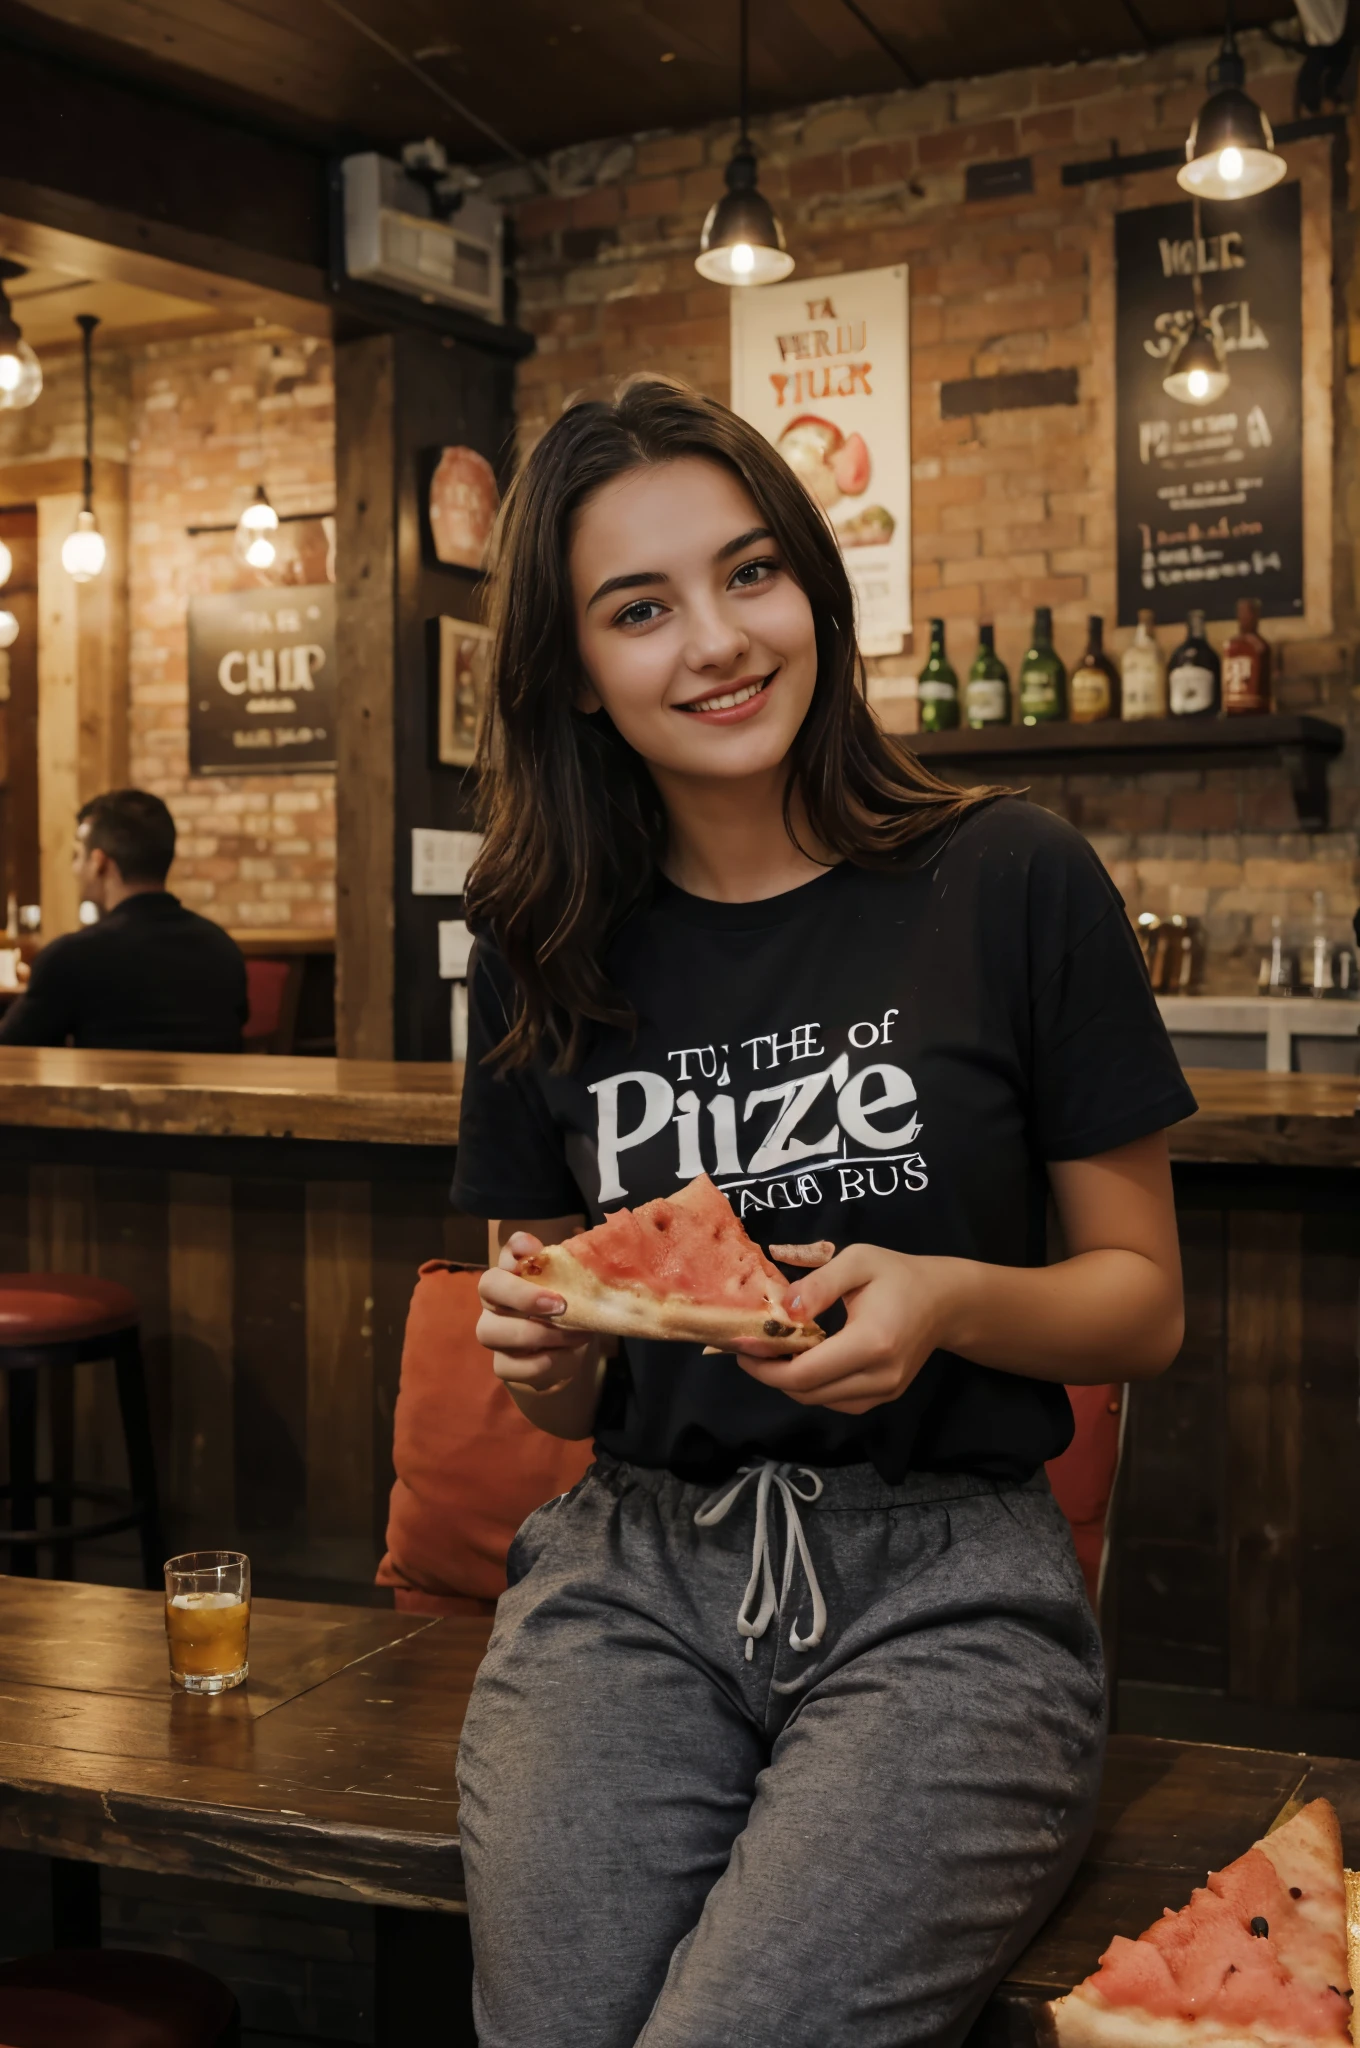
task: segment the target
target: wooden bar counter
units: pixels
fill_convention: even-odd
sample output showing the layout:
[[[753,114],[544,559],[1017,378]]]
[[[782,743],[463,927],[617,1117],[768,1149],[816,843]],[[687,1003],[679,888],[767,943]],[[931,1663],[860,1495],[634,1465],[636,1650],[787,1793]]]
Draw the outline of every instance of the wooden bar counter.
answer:
[[[484,1228],[450,1213],[448,1194],[456,1150],[460,1071],[453,1066],[260,1057],[212,1057],[0,1047],[0,1269],[95,1272],[127,1283],[140,1299],[168,1539],[178,1547],[241,1543],[269,1584],[307,1594],[360,1596],[379,1556],[391,1476],[390,1447],[403,1325],[418,1266],[429,1258],[483,1256]],[[109,1374],[89,1366],[76,1373],[73,1414],[56,1409],[49,1426],[88,1477],[117,1480],[118,1431]]]
[[[0,1268],[91,1271],[126,1281],[143,1303],[157,1441],[171,1540],[246,1546],[270,1590],[352,1599],[371,1578],[385,1526],[392,1420],[404,1319],[418,1265],[428,1258],[484,1256],[482,1224],[450,1213],[461,1072],[451,1066],[270,1058],[197,1058],[0,1047]],[[1171,1134],[1188,1296],[1186,1347],[1170,1375],[1133,1390],[1116,1545],[1120,1676],[1150,1687],[1196,1688],[1265,1707],[1360,1712],[1360,1633],[1353,1625],[1353,1590],[1360,1577],[1356,1340],[1360,1281],[1360,1086],[1349,1078],[1214,1070],[1191,1073],[1201,1110]],[[107,1374],[83,1367],[71,1420],[77,1461],[92,1478],[110,1477],[118,1439]],[[1270,1727],[1242,1738],[1281,1742]]]

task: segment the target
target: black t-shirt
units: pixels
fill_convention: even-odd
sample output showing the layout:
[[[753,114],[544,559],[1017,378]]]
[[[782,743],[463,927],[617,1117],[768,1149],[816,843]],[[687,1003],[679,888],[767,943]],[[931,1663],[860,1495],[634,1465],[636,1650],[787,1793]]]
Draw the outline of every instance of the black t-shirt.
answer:
[[[0,1043],[49,1046],[73,1042],[76,1047],[177,1052],[240,1052],[247,1009],[246,969],[241,952],[226,930],[186,908],[166,890],[131,895],[93,926],[52,940],[36,957],[28,990],[0,1024]]]
[[[1160,1020],[1121,900],[1089,845],[1069,826],[1020,800],[1003,799],[969,813],[946,840],[907,853],[888,873],[842,865],[790,892],[750,904],[701,900],[658,878],[650,903],[631,918],[608,950],[606,971],[638,1009],[637,1035],[598,1027],[577,1071],[554,1075],[544,1063],[500,1077],[479,1061],[504,1033],[514,1000],[507,969],[492,945],[479,941],[471,979],[469,1046],[454,1202],[470,1214],[528,1219],[637,1206],[709,1171],[757,1242],[853,1242],[1020,1267],[1045,1263],[1046,1163],[1095,1156],[1183,1119],[1195,1106]],[[858,1418],[799,1404],[697,1346],[627,1341],[607,1372],[596,1441],[615,1455],[706,1482],[762,1456],[826,1465],[870,1461],[890,1483],[910,1469],[964,1469],[1000,1478],[1027,1477],[1071,1440],[1071,1414],[1064,1388],[935,1353],[906,1393]]]

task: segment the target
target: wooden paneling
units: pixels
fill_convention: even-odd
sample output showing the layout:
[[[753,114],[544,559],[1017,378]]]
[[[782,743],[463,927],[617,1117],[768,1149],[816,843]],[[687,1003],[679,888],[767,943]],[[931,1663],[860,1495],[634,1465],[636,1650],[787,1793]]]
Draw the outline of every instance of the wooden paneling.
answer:
[[[1229,1690],[1236,1697],[1292,1704],[1298,1699],[1301,1622],[1300,1554],[1302,1413],[1301,1216],[1266,1211],[1231,1214],[1228,1225],[1226,1367],[1228,1464],[1233,1477],[1228,1504],[1229,1615]]]
[[[1302,1250],[1303,1298],[1300,1568],[1302,1609],[1300,1695],[1308,1701],[1360,1703],[1360,1630],[1356,1628],[1357,1590],[1360,1585],[1360,1297],[1360,1222],[1354,1214],[1312,1215],[1304,1216]]]
[[[1226,1681],[1227,1646],[1224,1511],[1226,1484],[1224,1394],[1224,1222],[1220,1211],[1181,1210],[1180,1229],[1186,1304],[1186,1335],[1180,1356],[1169,1374],[1131,1389],[1120,1515],[1120,1675],[1125,1679],[1219,1687]]]
[[[305,1526],[306,1504],[308,1360],[304,1258],[304,1187],[293,1182],[237,1181],[233,1190],[235,1375],[234,1445],[237,1519],[242,1531],[290,1532]]]
[[[393,1050],[394,940],[396,610],[395,339],[388,334],[341,342],[336,348],[337,642],[341,663],[338,705],[337,783],[337,1045],[342,1058],[391,1059]]]
[[[373,1527],[374,1471],[369,1437],[374,1425],[374,1313],[371,1192],[367,1183],[313,1183],[306,1188],[305,1277],[307,1385],[306,1490],[309,1529],[318,1536],[369,1539]]]
[[[171,1371],[168,1413],[153,1414],[153,1428],[168,1434],[172,1449],[169,1464],[160,1468],[171,1512],[190,1517],[204,1535],[215,1523],[224,1531],[236,1528],[234,1446],[234,1250],[231,1180],[203,1173],[173,1173],[168,1176],[167,1263]]]
[[[72,840],[79,806],[90,797],[126,780],[127,742],[126,473],[119,464],[103,466],[110,479],[97,499],[97,511],[109,554],[102,574],[83,586],[75,584],[61,565],[61,547],[74,526],[82,501],[77,492],[45,494],[38,498],[39,621],[38,818],[44,936],[48,938],[77,927],[78,892],[71,864]]]

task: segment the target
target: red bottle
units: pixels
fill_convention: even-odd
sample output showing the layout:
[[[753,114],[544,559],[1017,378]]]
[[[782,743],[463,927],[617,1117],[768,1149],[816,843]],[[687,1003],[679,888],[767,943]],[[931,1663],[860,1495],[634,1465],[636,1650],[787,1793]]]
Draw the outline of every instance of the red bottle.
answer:
[[[1271,648],[1257,631],[1261,607],[1254,599],[1238,600],[1238,630],[1225,645],[1222,658],[1222,707],[1225,715],[1261,714],[1272,711]]]

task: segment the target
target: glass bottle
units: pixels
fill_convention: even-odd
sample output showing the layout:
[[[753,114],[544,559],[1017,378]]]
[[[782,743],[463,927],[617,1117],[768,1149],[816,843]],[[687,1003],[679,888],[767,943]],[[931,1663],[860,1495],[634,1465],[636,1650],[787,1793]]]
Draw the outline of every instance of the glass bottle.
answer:
[[[1118,718],[1120,714],[1121,686],[1119,673],[1103,648],[1103,619],[1093,614],[1088,620],[1088,644],[1079,663],[1072,673],[1069,683],[1071,717],[1074,722],[1095,722]]]
[[[1155,634],[1155,614],[1149,609],[1139,610],[1134,639],[1124,653],[1122,663],[1122,715],[1125,720],[1139,720],[1164,717],[1167,712],[1166,672]]]
[[[1219,657],[1206,637],[1204,611],[1194,609],[1189,613],[1186,639],[1173,652],[1168,669],[1169,714],[1179,717],[1205,717],[1218,715],[1221,704],[1221,666]]]
[[[1019,690],[1021,721],[1026,726],[1064,720],[1067,716],[1067,681],[1065,668],[1052,643],[1052,616],[1050,607],[1040,606],[1035,611],[1032,643],[1022,660],[1019,677]]]
[[[920,673],[918,681],[918,699],[920,707],[920,730],[927,732],[936,732],[958,728],[960,716],[959,691],[957,678],[945,652],[945,621],[934,618],[930,624],[930,642],[927,660]]]
[[[1308,979],[1309,991],[1313,997],[1325,997],[1331,994],[1334,986],[1332,952],[1327,927],[1326,895],[1323,889],[1313,891],[1314,914]]]
[[[1236,633],[1225,644],[1222,669],[1222,702],[1225,715],[1268,714],[1272,709],[1271,649],[1258,632],[1260,608],[1256,600],[1245,598],[1238,601],[1238,624]]]
[[[1004,663],[994,650],[994,626],[984,623],[979,629],[979,648],[970,670],[964,693],[965,714],[968,726],[974,729],[1011,723],[1011,698],[1009,673]]]

